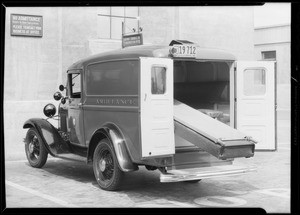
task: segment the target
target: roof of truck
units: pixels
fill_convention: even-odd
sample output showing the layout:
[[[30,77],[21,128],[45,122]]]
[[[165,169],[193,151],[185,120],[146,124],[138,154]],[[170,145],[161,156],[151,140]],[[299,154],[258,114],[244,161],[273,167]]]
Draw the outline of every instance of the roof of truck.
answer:
[[[80,69],[85,66],[89,64],[98,62],[115,60],[128,59],[137,59],[140,57],[149,57],[168,58],[172,58],[170,55],[169,50],[171,46],[147,45],[141,45],[139,46],[134,46],[116,50],[93,55],[78,61],[70,66],[68,70],[76,69]],[[225,51],[216,49],[200,48],[202,47],[197,46],[198,49],[195,60],[200,60],[223,61],[235,61],[236,59],[234,55]]]

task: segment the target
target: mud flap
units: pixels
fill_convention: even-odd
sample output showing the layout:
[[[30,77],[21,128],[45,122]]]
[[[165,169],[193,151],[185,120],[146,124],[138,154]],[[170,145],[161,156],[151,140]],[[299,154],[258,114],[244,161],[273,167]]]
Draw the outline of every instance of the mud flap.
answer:
[[[175,100],[174,105],[174,111],[175,133],[177,135],[216,157],[223,160],[231,158],[244,157],[252,157],[254,154],[255,145],[256,141],[235,129],[192,108],[180,102]]]

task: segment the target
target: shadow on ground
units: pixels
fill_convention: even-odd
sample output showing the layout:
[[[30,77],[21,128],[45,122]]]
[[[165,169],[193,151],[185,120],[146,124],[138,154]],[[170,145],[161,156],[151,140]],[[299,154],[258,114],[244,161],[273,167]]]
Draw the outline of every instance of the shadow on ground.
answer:
[[[117,192],[128,195],[131,200],[136,203],[140,203],[148,201],[154,201],[158,199],[163,199],[163,200],[180,202],[193,203],[193,200],[200,197],[220,195],[229,196],[233,197],[238,195],[257,190],[258,188],[242,180],[239,180],[232,178],[228,180],[228,176],[223,182],[222,178],[212,180],[208,179],[204,179],[197,183],[178,182],[172,183],[160,183],[159,178],[160,173],[158,170],[154,171],[149,171],[142,167],[141,166],[139,171],[131,172],[125,174],[121,189]],[[49,173],[48,178],[52,175],[63,177],[76,181],[88,184],[92,184],[92,186],[100,192],[102,191],[99,187],[94,177],[92,166],[84,163],[67,161],[57,159],[59,160],[52,160],[47,162],[43,169],[45,171]]]

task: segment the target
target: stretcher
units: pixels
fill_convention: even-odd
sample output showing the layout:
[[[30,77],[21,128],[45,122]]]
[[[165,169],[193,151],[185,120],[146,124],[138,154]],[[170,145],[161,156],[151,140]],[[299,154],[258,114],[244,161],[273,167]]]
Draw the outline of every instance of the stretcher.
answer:
[[[244,157],[248,158],[254,156],[255,143],[257,142],[250,137],[235,129],[203,113],[184,104],[177,100],[174,100],[174,114],[175,134],[188,141],[203,150],[218,158],[223,160],[231,158]]]

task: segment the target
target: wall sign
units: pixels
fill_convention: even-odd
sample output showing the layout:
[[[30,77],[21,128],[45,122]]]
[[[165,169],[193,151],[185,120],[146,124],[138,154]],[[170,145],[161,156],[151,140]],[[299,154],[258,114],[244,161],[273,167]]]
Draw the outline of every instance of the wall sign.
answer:
[[[21,36],[38,37],[42,37],[43,35],[43,17],[41,16],[33,15],[15,14],[11,14],[11,36]]]
[[[131,46],[142,45],[143,43],[143,41],[142,34],[140,33],[137,34],[125,35],[122,36],[122,46],[123,48]]]

